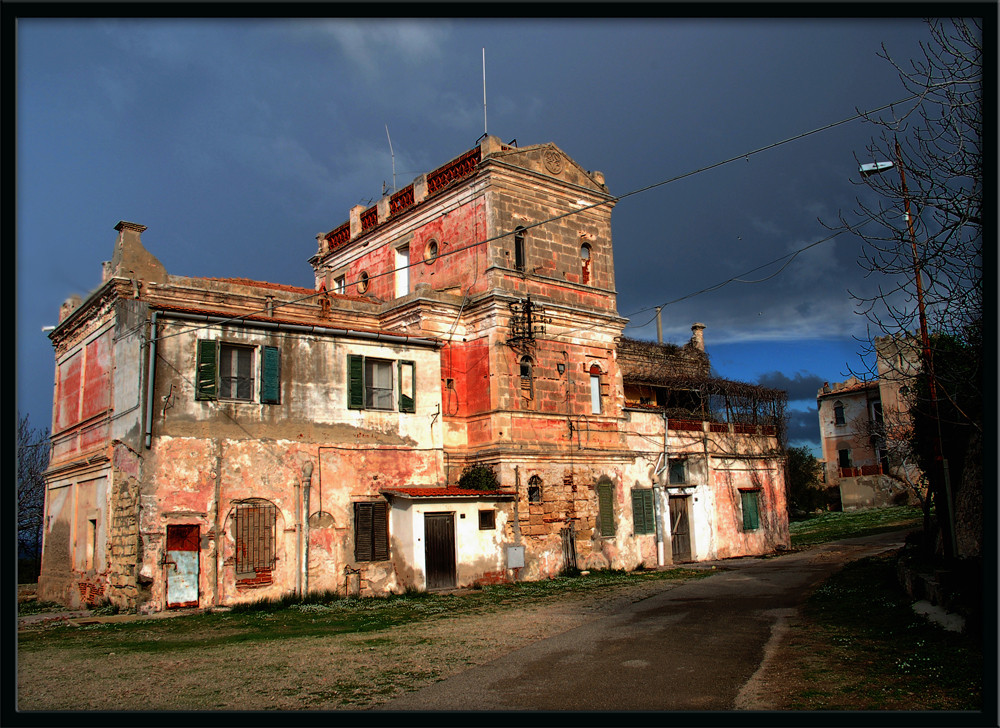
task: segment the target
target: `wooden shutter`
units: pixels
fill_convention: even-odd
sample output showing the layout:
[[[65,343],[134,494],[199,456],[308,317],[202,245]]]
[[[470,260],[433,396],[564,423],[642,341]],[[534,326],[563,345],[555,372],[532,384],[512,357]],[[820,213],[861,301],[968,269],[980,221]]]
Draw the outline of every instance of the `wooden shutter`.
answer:
[[[634,533],[639,534],[649,534],[655,532],[653,501],[653,491],[650,489],[632,489],[632,496],[633,519],[634,527]]]
[[[388,505],[385,501],[368,503],[355,503],[355,561],[381,561],[388,560],[389,556],[388,523]]]
[[[743,526],[745,531],[755,530],[759,528],[759,491],[741,491],[741,496],[743,515]]]
[[[597,488],[598,498],[600,536],[609,537],[614,535],[615,531],[613,512],[613,488],[611,484],[598,484]]]
[[[372,560],[372,503],[355,503],[355,561],[368,561]]]
[[[373,531],[372,546],[372,560],[379,561],[388,560],[389,556],[388,523],[388,505],[385,501],[372,503],[372,527]]]
[[[214,340],[198,340],[197,344],[196,367],[195,394],[196,400],[217,400],[218,392],[217,372],[218,368],[218,342]]]
[[[415,363],[411,361],[399,361],[398,366],[399,400],[399,411],[409,413],[415,412],[415,394],[416,386]],[[406,377],[404,377],[404,369],[408,374],[408,382]],[[404,386],[408,383],[408,387]]]
[[[359,355],[348,355],[348,409],[364,409],[365,399],[364,374],[364,357]]]
[[[280,400],[280,351],[277,347],[269,346],[263,346],[262,351],[261,394],[261,402],[267,404],[278,404]]]

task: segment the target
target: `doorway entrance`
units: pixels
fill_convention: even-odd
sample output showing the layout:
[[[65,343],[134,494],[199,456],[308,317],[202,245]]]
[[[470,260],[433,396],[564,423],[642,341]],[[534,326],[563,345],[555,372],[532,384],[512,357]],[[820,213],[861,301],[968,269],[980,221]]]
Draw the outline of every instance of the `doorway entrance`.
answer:
[[[671,528],[671,535],[672,555],[674,563],[692,560],[689,520],[689,512],[690,496],[669,496],[669,508]]]
[[[197,607],[199,603],[199,592],[198,587],[200,542],[199,525],[167,525],[166,560],[167,608]]]
[[[424,528],[426,583],[427,589],[435,589],[454,588],[456,583],[454,512],[442,512],[440,513],[425,513],[424,518]]]

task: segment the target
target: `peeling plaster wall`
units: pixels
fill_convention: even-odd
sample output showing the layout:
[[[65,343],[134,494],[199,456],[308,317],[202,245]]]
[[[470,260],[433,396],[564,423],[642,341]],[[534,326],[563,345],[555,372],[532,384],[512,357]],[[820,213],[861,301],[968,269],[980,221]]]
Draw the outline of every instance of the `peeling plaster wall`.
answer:
[[[151,581],[147,609],[160,609],[167,602],[163,544],[168,524],[197,525],[203,538],[199,574],[200,606],[235,603],[282,595],[297,589],[303,555],[308,554],[308,589],[345,591],[345,567],[361,571],[362,593],[396,592],[409,585],[393,561],[354,563],[353,502],[381,499],[380,491],[389,488],[444,485],[439,358],[438,350],[361,340],[265,331],[235,326],[202,327],[161,319],[163,336],[159,346],[154,401],[162,404],[154,416],[153,447],[145,456],[142,507],[143,576]],[[198,338],[214,338],[243,345],[279,347],[281,354],[281,403],[272,405],[257,402],[201,401],[194,399],[195,357]],[[348,409],[348,355],[416,363],[416,413]],[[274,505],[277,512],[273,569],[255,579],[235,573],[234,506],[252,497]],[[299,489],[306,463],[314,464],[308,488],[309,513],[300,516]],[[301,558],[298,545],[300,522],[321,513],[327,516],[308,528],[308,541]]]

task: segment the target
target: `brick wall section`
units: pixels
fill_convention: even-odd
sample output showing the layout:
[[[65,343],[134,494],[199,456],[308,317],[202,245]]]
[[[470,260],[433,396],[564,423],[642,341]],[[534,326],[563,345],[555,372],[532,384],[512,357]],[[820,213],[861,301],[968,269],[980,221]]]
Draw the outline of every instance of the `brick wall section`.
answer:
[[[78,586],[82,602],[89,606],[96,606],[101,602],[104,595],[105,590],[103,585],[95,584],[87,582],[79,582]]]
[[[239,579],[236,582],[237,589],[245,589],[262,587],[271,585],[273,582],[272,570],[268,569],[260,569],[255,572],[256,576],[252,577]]]

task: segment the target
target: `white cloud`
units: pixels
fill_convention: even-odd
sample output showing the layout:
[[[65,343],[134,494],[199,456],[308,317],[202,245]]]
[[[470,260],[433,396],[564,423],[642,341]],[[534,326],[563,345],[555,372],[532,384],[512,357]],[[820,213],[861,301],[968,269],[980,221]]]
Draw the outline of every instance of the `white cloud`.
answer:
[[[406,21],[368,19],[353,20],[311,20],[296,24],[295,31],[309,35],[329,38],[334,41],[344,55],[367,76],[376,75],[381,61],[395,66],[402,62],[409,63],[425,62],[442,56],[442,47],[450,35],[449,24],[439,21],[410,20]]]

